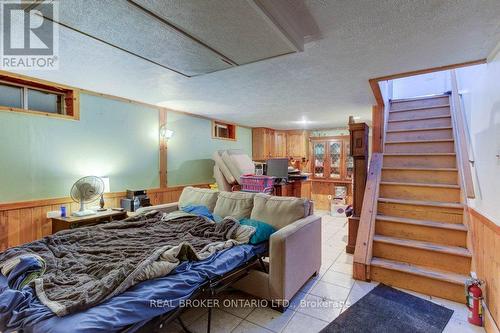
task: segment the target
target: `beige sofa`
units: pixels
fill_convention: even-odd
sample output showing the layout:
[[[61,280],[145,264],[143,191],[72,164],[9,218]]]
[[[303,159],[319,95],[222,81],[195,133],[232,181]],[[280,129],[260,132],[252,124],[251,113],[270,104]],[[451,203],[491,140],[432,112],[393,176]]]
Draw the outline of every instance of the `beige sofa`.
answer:
[[[275,197],[263,194],[253,194],[241,192],[217,192],[206,189],[187,187],[183,190],[178,203],[174,203],[149,207],[140,209],[138,213],[151,210],[160,210],[166,212],[171,212],[190,204],[206,205],[213,213],[223,217],[230,215],[239,218],[245,217],[265,222],[274,226],[278,230],[270,236],[269,261],[267,272],[263,271],[260,265],[256,265],[247,276],[235,283],[234,287],[257,297],[273,301],[274,306],[284,308],[290,300],[310,278],[318,273],[321,265],[321,218],[313,214],[312,202],[306,199],[286,197]]]

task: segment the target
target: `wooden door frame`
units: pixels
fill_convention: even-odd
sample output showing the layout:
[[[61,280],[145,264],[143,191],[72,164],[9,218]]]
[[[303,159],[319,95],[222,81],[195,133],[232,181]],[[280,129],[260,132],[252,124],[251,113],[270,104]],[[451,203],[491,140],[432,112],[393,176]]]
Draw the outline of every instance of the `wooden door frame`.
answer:
[[[466,62],[448,65],[417,70],[395,74],[388,75],[370,79],[368,80],[377,105],[373,105],[372,114],[372,130],[378,134],[372,137],[372,152],[382,152],[384,127],[385,119],[384,121],[385,113],[385,105],[381,90],[380,89],[379,82],[393,80],[401,78],[442,71],[465,67],[488,63],[486,58],[483,59],[475,60]]]

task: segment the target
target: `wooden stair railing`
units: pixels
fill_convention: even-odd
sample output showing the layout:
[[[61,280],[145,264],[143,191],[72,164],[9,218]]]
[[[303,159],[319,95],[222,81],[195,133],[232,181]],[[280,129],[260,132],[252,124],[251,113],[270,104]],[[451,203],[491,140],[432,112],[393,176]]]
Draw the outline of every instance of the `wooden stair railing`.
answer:
[[[455,140],[455,147],[457,155],[459,173],[465,194],[467,198],[475,198],[475,194],[472,175],[471,163],[473,163],[472,154],[469,150],[470,145],[468,133],[465,121],[465,117],[458,91],[458,84],[455,70],[450,70],[451,78],[451,84],[452,88],[450,101],[451,113],[453,124],[453,129]]]
[[[383,153],[373,153],[371,159],[368,172],[366,188],[364,194],[362,209],[359,224],[354,254],[353,277],[359,280],[370,280],[370,267],[372,256],[373,239],[375,231],[375,222],[377,214],[377,204],[379,193],[379,187],[382,173],[383,157]]]

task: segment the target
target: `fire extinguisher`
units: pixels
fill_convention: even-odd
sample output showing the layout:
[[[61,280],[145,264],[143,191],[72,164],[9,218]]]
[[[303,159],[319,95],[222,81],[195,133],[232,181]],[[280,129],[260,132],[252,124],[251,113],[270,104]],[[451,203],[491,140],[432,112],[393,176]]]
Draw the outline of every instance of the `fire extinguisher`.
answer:
[[[469,311],[468,316],[468,322],[474,325],[483,326],[482,293],[481,286],[483,282],[476,278],[468,278],[465,283],[465,287],[466,305]]]

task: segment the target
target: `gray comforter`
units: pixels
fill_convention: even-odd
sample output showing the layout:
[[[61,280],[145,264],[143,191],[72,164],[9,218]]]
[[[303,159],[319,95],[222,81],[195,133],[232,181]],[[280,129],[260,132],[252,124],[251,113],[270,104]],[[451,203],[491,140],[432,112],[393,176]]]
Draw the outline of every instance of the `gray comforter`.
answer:
[[[0,255],[0,267],[25,255],[39,255],[46,263],[46,272],[42,277],[34,280],[35,291],[41,302],[47,306],[58,316],[62,316],[89,308],[124,291],[139,282],[168,274],[183,260],[201,260],[220,250],[239,244],[247,243],[255,228],[240,225],[235,219],[227,218],[217,224],[207,219],[183,213],[173,213],[166,215],[158,211],[122,221],[82,228],[63,231],[31,243],[10,249]]]

